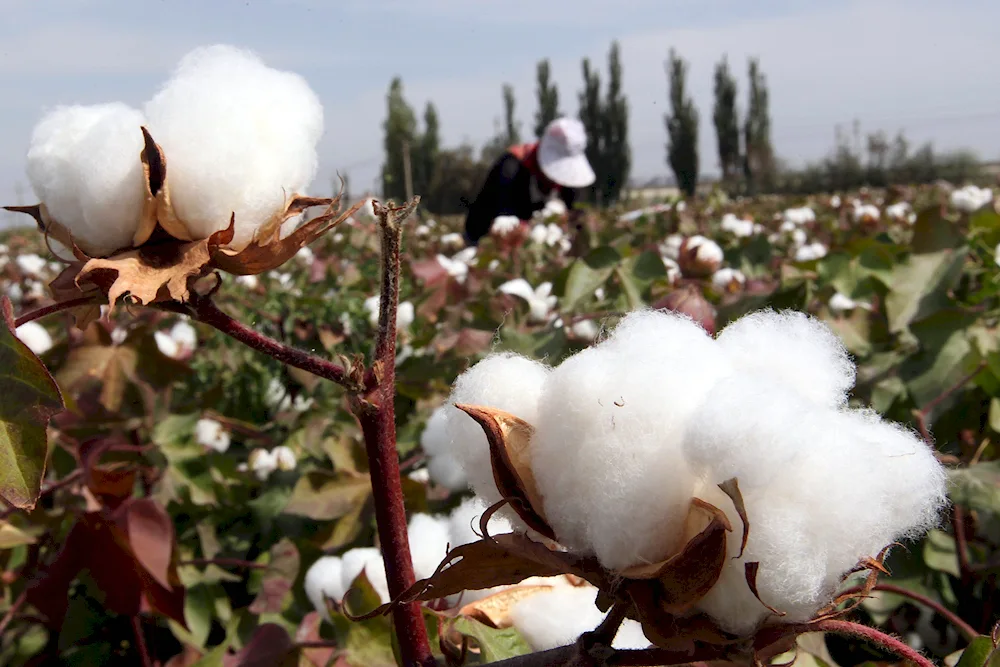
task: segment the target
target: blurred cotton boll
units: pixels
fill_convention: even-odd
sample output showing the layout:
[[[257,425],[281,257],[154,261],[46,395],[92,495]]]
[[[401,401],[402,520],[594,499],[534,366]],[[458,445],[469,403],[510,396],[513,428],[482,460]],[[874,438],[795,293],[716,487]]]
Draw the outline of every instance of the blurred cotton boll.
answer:
[[[742,219],[731,213],[727,213],[723,217],[720,224],[721,229],[729,233],[738,238],[744,238],[752,236],[755,232],[755,226],[752,220]]]
[[[825,245],[819,242],[802,245],[796,249],[794,258],[796,262],[806,262],[815,261],[826,256],[828,251]]]
[[[503,293],[519,297],[529,305],[529,321],[537,323],[549,322],[554,315],[553,310],[557,303],[557,297],[551,294],[552,286],[551,282],[545,282],[533,289],[528,282],[522,278],[517,278],[501,285],[498,290]]]
[[[742,291],[746,283],[746,279],[743,273],[737,269],[727,268],[721,268],[712,275],[712,285],[718,291],[724,294],[736,294]]]
[[[144,200],[144,179],[140,157],[144,145],[141,128],[146,122],[141,112],[120,103],[102,105],[58,107],[43,117],[34,130],[27,155],[27,173],[33,189],[51,217],[69,230],[78,246],[86,253],[96,256],[109,254],[118,249],[129,247],[139,224]]]
[[[26,253],[28,254],[18,255],[15,259],[15,263],[21,272],[29,276],[40,277],[46,270],[48,263],[45,259],[34,253]]]
[[[494,219],[490,229],[491,234],[501,237],[505,237],[512,232],[517,230],[520,226],[520,219],[516,216],[499,216]]]
[[[461,234],[452,232],[453,233],[447,233],[441,236],[440,241],[443,247],[459,248],[465,245],[464,237]]]
[[[318,163],[316,147],[323,132],[323,109],[317,96],[301,76],[272,69],[248,51],[223,44],[195,49],[183,58],[171,78],[145,106],[151,135],[165,152],[171,200],[177,214],[196,238],[204,238],[228,226],[231,215],[235,213],[235,235],[231,246],[242,250],[266,221],[283,210],[290,195],[303,193],[314,178]]]
[[[204,446],[219,452],[224,452],[228,450],[230,443],[230,436],[221,423],[212,419],[204,418],[197,421],[195,428],[195,438],[198,443]]]
[[[24,324],[17,328],[15,333],[20,340],[36,355],[41,355],[50,350],[53,346],[53,341],[51,336],[45,328],[37,322],[32,321]]]
[[[977,211],[989,203],[993,200],[993,193],[991,189],[985,188],[980,188],[974,185],[968,185],[959,189],[953,190],[950,194],[950,203],[952,207],[962,212],[969,213]]]
[[[193,326],[187,322],[179,321],[167,332],[154,332],[154,340],[160,352],[164,355],[173,359],[182,360],[190,357],[197,345],[197,335]]]
[[[716,242],[701,235],[695,235],[686,239],[682,244],[679,251],[678,263],[684,275],[695,277],[707,277],[719,269],[724,258],[724,254],[721,248]]]

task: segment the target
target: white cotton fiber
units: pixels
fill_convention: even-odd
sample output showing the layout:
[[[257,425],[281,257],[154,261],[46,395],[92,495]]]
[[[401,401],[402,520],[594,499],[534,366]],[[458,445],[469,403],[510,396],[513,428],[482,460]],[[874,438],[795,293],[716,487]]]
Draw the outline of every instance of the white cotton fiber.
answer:
[[[546,379],[531,447],[533,468],[544,503],[544,513],[561,543],[576,550],[593,551],[606,567],[617,569],[667,558],[678,543],[695,481],[682,452],[684,425],[715,383],[730,372],[727,360],[707,333],[689,318],[669,313],[642,311],[625,316],[606,340],[565,360]]]
[[[339,601],[343,598],[342,582],[343,578],[343,566],[341,557],[331,556],[324,556],[315,561],[306,574],[304,581],[304,589],[314,608],[324,616],[327,616],[326,597]]]
[[[102,105],[58,107],[46,114],[34,129],[27,155],[27,175],[35,192],[53,219],[67,227],[79,247],[92,256],[107,255],[118,249],[130,247],[139,223],[144,199],[143,175],[140,157],[143,146],[141,127],[146,121],[140,112],[120,103]]]
[[[594,630],[603,620],[606,615],[595,606],[597,588],[590,586],[558,586],[546,591],[541,591],[516,603],[511,610],[512,624],[536,652],[573,644],[581,634]],[[626,619],[612,644],[617,649],[640,649],[649,647],[650,643],[645,637],[638,622]]]
[[[342,600],[357,578],[363,572],[384,604],[391,599],[389,594],[386,573],[382,556],[379,549],[372,547],[350,549],[342,556],[343,566],[341,587],[338,591],[339,597],[334,598]]]
[[[444,430],[447,434],[444,444],[462,465],[470,485],[485,502],[491,505],[501,500],[493,478],[489,447],[484,432],[478,423],[465,413],[455,408],[454,404],[467,404],[491,407],[509,412],[531,424],[536,423],[538,416],[538,398],[549,369],[542,364],[516,354],[503,353],[490,355],[471,367],[458,377],[444,408],[446,415]]]
[[[316,148],[323,131],[323,109],[316,95],[300,75],[269,68],[253,53],[229,46],[218,45],[196,49],[184,57],[168,82],[145,107],[151,134],[165,152],[171,197],[176,212],[198,239],[228,226],[231,214],[235,213],[235,235],[232,246],[240,249],[249,243],[257,229],[284,206],[290,196],[303,192],[315,177],[318,161]]]
[[[428,578],[433,574],[447,554],[450,541],[450,525],[447,517],[437,517],[422,513],[417,513],[411,517],[408,527],[408,535],[412,560],[417,580]]]
[[[430,417],[420,438],[421,447],[428,457],[427,469],[431,478],[434,482],[451,490],[458,491],[468,488],[468,482],[463,467],[453,453],[451,445],[451,433],[448,428],[448,421],[449,413],[448,406],[444,405],[436,409]]]
[[[718,335],[718,342],[739,369],[770,376],[821,405],[834,407],[846,404],[847,394],[855,383],[856,369],[839,337],[824,323],[803,313],[792,311],[777,312],[764,310],[749,314],[730,324]]]

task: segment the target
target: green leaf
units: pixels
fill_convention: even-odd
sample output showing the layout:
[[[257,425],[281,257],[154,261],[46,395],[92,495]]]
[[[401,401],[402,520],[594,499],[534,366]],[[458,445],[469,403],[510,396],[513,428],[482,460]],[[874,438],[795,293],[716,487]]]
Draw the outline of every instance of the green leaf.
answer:
[[[63,399],[57,384],[41,361],[14,333],[14,320],[10,302],[5,295],[0,302],[2,326],[0,330],[0,392],[3,396],[0,406],[0,497],[9,504],[22,509],[33,509],[40,494],[41,481],[44,475],[48,450],[47,425],[51,417],[64,409]]]
[[[966,248],[942,250],[930,253],[914,254],[894,267],[889,279],[889,292],[886,299],[886,310],[891,332],[895,333],[903,330],[913,321],[934,313],[952,304],[948,292],[960,279],[966,256]]]
[[[517,630],[513,627],[501,629],[492,628],[471,618],[459,616],[453,626],[455,630],[475,640],[480,648],[484,660],[488,663],[528,654],[534,652]]]
[[[991,667],[1000,663],[1000,655],[997,654],[991,638],[987,636],[981,636],[972,640],[963,652],[961,658],[958,662],[956,667],[984,667],[988,660]]]
[[[581,300],[592,295],[595,290],[603,285],[611,275],[615,267],[621,260],[621,255],[612,248],[605,246],[594,249],[586,256],[574,261],[569,270],[562,298],[562,304],[565,309],[571,309]]]
[[[214,606],[214,594],[208,585],[198,585],[187,588],[184,604],[184,621],[197,648],[204,648],[207,639],[211,631],[212,623],[212,614]]]
[[[957,226],[942,217],[940,207],[933,206],[924,209],[919,212],[913,226],[913,235],[911,243],[913,252],[917,254],[932,253],[947,249],[957,248],[963,245],[964,239]]]
[[[931,569],[947,573],[956,577],[960,576],[959,565],[956,546],[954,538],[941,530],[935,529],[929,532],[924,541],[923,556],[925,564]]]
[[[227,625],[226,636],[222,643],[214,647],[195,663],[190,667],[224,667],[224,660],[235,639],[239,623],[239,616],[234,616]]]
[[[359,507],[364,505],[371,493],[371,481],[367,475],[313,471],[300,477],[283,512],[307,517],[319,521],[327,521],[340,518],[358,511]]]
[[[994,514],[1000,514],[1000,461],[980,462],[965,468],[950,469],[948,473],[948,483],[949,495],[953,502],[974,509]],[[997,398],[992,400],[997,403]]]
[[[641,309],[645,304],[639,287],[629,274],[620,267],[616,267],[614,271],[618,278],[624,292],[628,300],[629,310]]]

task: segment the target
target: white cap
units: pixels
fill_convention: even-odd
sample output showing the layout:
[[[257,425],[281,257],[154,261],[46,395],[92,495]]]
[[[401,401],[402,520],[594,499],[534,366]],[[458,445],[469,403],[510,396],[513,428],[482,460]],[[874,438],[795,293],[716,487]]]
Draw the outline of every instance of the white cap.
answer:
[[[538,153],[539,167],[545,176],[560,186],[572,188],[580,188],[589,186],[594,183],[596,176],[586,157],[587,136],[583,124],[577,119],[562,117],[554,120],[547,126],[539,144]]]

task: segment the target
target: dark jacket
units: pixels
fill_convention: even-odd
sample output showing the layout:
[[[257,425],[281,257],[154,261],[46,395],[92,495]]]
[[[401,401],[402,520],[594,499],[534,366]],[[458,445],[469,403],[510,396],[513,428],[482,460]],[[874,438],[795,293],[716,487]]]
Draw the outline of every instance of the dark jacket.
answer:
[[[470,204],[465,223],[465,240],[468,245],[477,245],[480,239],[488,234],[495,218],[504,215],[512,215],[524,220],[530,220],[535,212],[543,209],[549,195],[544,189],[544,177],[540,178],[534,169],[534,145],[512,147],[503,154],[492,167],[475,201]],[[576,190],[549,185],[558,188],[558,194],[569,210],[576,198]]]

